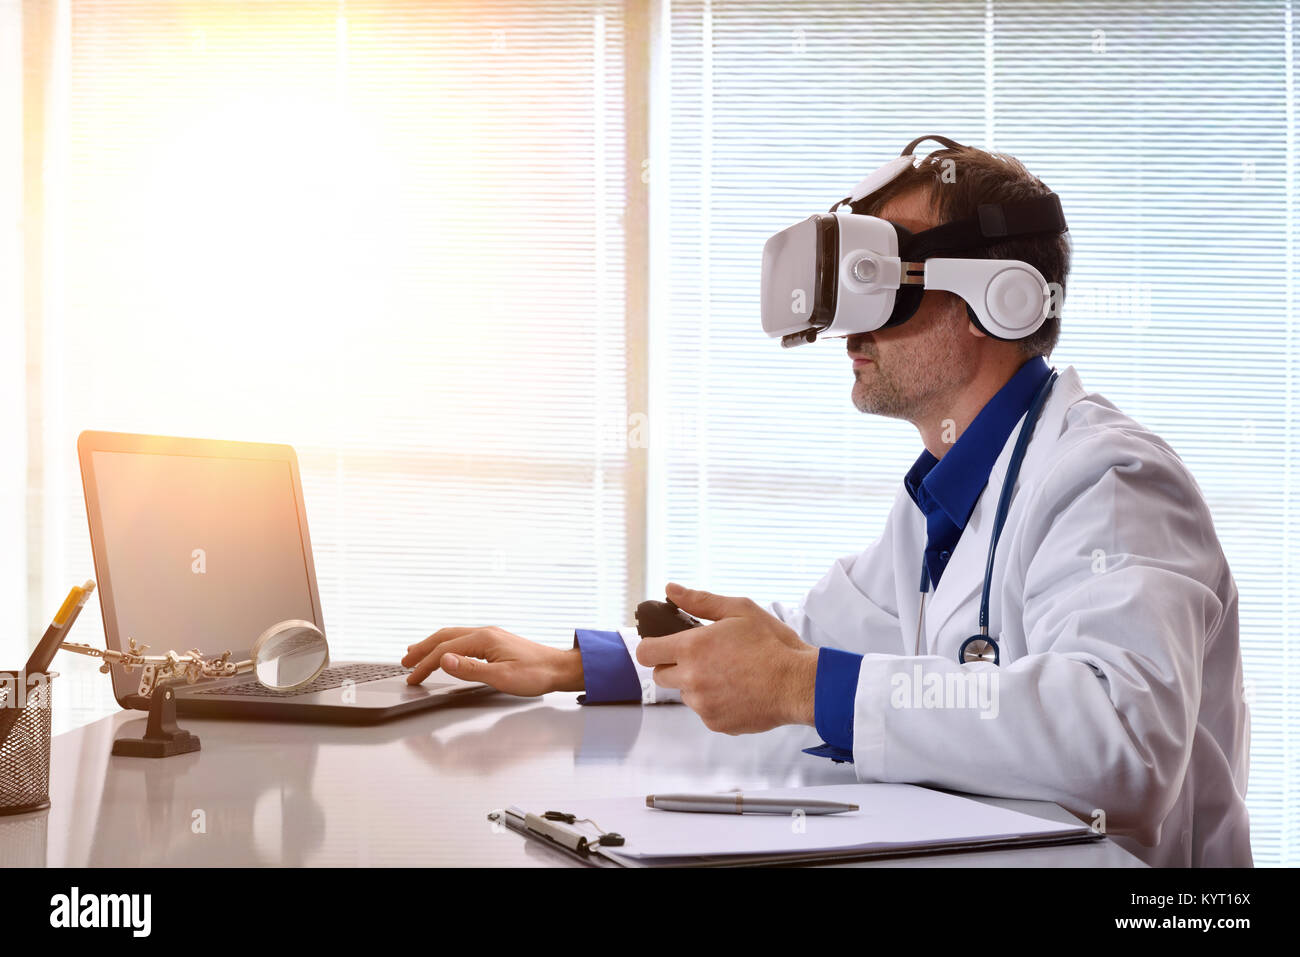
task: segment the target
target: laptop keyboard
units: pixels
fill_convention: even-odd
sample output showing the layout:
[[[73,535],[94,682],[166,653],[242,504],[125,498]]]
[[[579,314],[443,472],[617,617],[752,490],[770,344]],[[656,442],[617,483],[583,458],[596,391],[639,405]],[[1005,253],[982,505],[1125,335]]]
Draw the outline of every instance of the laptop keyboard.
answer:
[[[343,666],[326,668],[314,681],[300,688],[289,691],[273,690],[262,685],[254,679],[234,684],[191,691],[191,695],[230,695],[276,697],[287,697],[334,689],[349,681],[357,684],[410,673],[411,669],[397,665],[357,663]]]

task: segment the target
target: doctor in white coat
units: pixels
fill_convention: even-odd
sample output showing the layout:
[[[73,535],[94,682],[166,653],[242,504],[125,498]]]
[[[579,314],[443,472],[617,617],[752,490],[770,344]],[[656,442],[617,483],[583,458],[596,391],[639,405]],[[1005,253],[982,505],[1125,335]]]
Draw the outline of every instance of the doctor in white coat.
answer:
[[[991,526],[1023,415],[994,450],[972,446],[1015,387],[1054,346],[1060,324],[1032,340],[1011,343],[985,336],[968,320],[963,301],[948,293],[927,290],[918,313],[901,325],[849,337],[854,402],[861,411],[907,419],[918,428],[926,453],[901,485],[880,537],[863,552],[842,558],[798,603],[757,602],[669,585],[667,593],[682,609],[714,624],[640,642],[633,627],[613,633],[616,651],[581,632],[573,650],[550,648],[493,627],[446,627],[411,647],[403,660],[417,683],[437,669],[521,695],[594,688],[598,669],[623,668],[640,701],[684,701],[713,730],[736,735],[793,723],[816,727],[828,743],[822,754],[852,761],[859,780],[912,783],[1004,797],[1053,801],[1104,830],[1132,853],[1156,866],[1248,866],[1252,863],[1246,807],[1249,731],[1238,636],[1238,594],[1202,494],[1188,470],[1168,444],[1084,386],[1073,366],[1061,371],[1034,426],[998,545],[991,580],[989,635],[999,636],[1000,663],[959,663],[960,645],[976,632]],[[938,152],[885,189],[873,214],[918,231],[971,213],[978,203],[1012,200],[1047,189],[1015,160],[964,148]],[[950,453],[962,455],[963,468],[985,456],[967,516],[954,489],[971,475],[946,475],[943,490],[922,481]],[[1049,280],[1064,283],[1069,246],[1040,269]],[[954,158],[958,188],[941,175]],[[923,563],[932,573],[928,592],[920,591]]]

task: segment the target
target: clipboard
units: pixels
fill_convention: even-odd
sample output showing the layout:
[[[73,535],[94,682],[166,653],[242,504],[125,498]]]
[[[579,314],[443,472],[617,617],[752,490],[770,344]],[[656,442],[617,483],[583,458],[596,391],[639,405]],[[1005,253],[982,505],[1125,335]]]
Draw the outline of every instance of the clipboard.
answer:
[[[587,805],[588,810],[531,813],[515,805],[489,813],[489,820],[548,847],[569,860],[595,867],[743,867],[861,861],[986,850],[1058,846],[1096,841],[1105,837],[1084,824],[1063,824],[1015,811],[994,808],[960,795],[907,785],[870,785],[877,788],[897,789],[929,795],[932,801],[955,802],[972,810],[979,809],[1002,820],[993,833],[974,830],[925,841],[901,842],[875,840],[868,846],[833,845],[733,850],[680,848],[670,853],[648,853],[624,846],[638,837],[629,830],[626,835],[606,829],[589,817],[579,817],[601,802],[575,802],[575,806]],[[628,815],[605,823],[630,828],[637,823]],[[892,800],[907,800],[911,795],[895,791]],[[602,808],[599,815],[606,818],[608,809]],[[804,794],[819,789],[800,789]],[[745,815],[750,820],[761,815]]]
[[[630,867],[645,866],[638,862],[627,859],[619,860],[606,856],[605,845],[592,841],[593,836],[603,838],[606,834],[595,834],[573,822],[528,813],[516,806],[491,811],[487,816],[489,821],[504,826],[530,840],[535,840],[552,849],[557,853],[589,866],[604,867]],[[557,815],[564,812],[546,812],[546,814]]]

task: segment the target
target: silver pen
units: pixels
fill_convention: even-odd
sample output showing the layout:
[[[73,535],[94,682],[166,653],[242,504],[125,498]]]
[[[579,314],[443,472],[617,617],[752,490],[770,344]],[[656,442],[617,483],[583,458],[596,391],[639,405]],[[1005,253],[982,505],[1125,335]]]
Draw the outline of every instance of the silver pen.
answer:
[[[825,800],[801,800],[788,798],[746,798],[740,793],[728,794],[651,794],[646,797],[646,807],[669,811],[744,814],[790,814],[801,812],[807,815],[831,814],[859,810],[859,805]]]

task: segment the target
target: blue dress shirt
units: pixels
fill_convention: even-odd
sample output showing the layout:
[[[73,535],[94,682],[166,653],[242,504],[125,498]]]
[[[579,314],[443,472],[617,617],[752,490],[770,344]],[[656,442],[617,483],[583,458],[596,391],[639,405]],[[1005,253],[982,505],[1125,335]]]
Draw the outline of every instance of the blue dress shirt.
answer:
[[[983,408],[941,460],[924,449],[903,479],[904,487],[926,519],[927,539],[924,554],[925,579],[937,586],[970,515],[987,483],[995,460],[1051,370],[1042,356],[1026,361]],[[824,647],[819,653],[815,684],[814,723],[825,744],[805,751],[839,761],[852,761],[854,703],[862,655]],[[586,703],[640,700],[641,692],[635,669],[618,631],[577,630],[574,640],[582,655]]]

